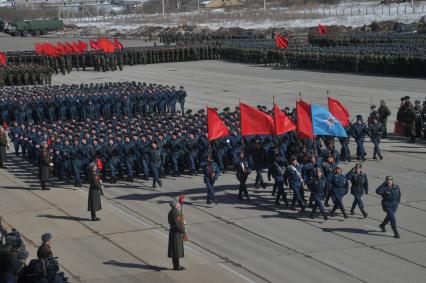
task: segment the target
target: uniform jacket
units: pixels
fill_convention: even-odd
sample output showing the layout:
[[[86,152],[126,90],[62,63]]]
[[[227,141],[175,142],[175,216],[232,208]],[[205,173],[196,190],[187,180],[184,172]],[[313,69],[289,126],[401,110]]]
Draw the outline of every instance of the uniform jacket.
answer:
[[[388,187],[386,183],[384,183],[376,189],[376,193],[381,196],[382,196],[382,206],[384,210],[391,208],[396,210],[400,202],[401,196],[401,194],[400,189],[398,185],[393,184],[391,188]]]

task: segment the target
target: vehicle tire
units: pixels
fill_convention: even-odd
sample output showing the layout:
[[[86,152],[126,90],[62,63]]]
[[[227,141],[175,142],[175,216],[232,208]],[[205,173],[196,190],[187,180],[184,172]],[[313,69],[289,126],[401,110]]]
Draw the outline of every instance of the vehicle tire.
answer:
[[[28,34],[28,32],[26,31],[22,31],[21,34],[22,37],[26,37]]]
[[[34,33],[34,36],[38,36],[36,37],[40,36],[41,32],[40,30],[36,30]]]

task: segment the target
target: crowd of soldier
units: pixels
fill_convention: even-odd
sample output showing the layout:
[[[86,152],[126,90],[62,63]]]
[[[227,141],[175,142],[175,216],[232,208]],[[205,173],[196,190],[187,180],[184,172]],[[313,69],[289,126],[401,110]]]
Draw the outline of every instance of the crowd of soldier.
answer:
[[[401,54],[375,53],[371,52],[361,53],[357,51],[339,51],[328,48],[314,48],[311,50],[305,48],[285,49],[269,49],[247,48],[243,47],[242,48],[221,46],[221,57],[226,60],[248,63],[264,64],[270,66],[282,68],[290,68],[313,69],[332,71],[338,71],[360,73],[383,74],[395,75],[424,77],[426,73],[426,56],[413,56]]]
[[[50,56],[43,54],[37,54],[31,51],[13,52],[8,52],[7,56],[9,64],[28,63],[39,64],[45,66],[49,66],[56,74],[61,73],[64,75],[74,70],[86,70],[86,68],[92,68],[96,71],[108,71],[123,70],[124,65],[152,64],[172,62],[193,61],[215,59],[219,59],[219,50],[216,45],[200,44],[195,45],[190,45],[167,47],[159,47],[155,46],[145,47],[130,47],[116,50],[115,52],[89,51],[57,56]]]
[[[0,88],[7,86],[35,85],[45,85],[43,84],[51,85],[52,70],[47,66],[29,63],[23,63],[21,64],[16,64],[0,65]]]
[[[57,259],[53,257],[51,250],[51,244],[52,236],[48,233],[41,235],[42,243],[37,252],[37,259],[31,259],[28,265],[26,262],[29,256],[29,254],[20,233],[14,229],[8,231],[0,222],[0,282],[4,283],[27,282],[45,282],[66,283],[68,281],[63,272],[59,272],[59,265]]]
[[[115,181],[117,175],[123,176],[125,172],[129,180],[133,179],[133,172],[142,173],[146,179],[150,170],[149,152],[152,144],[156,142],[160,155],[157,165],[161,175],[170,172],[176,176],[187,170],[192,174],[197,173],[208,152],[212,152],[221,172],[237,163],[243,148],[248,154],[249,167],[259,170],[268,167],[266,160],[273,160],[275,152],[279,152],[281,159],[286,160],[291,156],[297,156],[298,160],[307,160],[310,155],[316,154],[325,159],[331,154],[335,161],[344,160],[350,161],[349,138],[340,138],[341,149],[340,154],[335,147],[333,138],[317,137],[315,141],[298,139],[296,132],[291,132],[275,140],[272,136],[244,137],[244,148],[239,131],[239,119],[238,108],[231,113],[227,107],[221,115],[231,129],[231,135],[224,139],[219,139],[209,144],[206,135],[206,119],[203,109],[194,114],[189,110],[182,116],[165,115],[160,113],[158,115],[148,114],[144,117],[137,113],[134,117],[130,115],[106,117],[101,116],[94,120],[88,119],[67,121],[60,119],[53,123],[41,122],[35,125],[30,122],[14,123],[8,131],[17,155],[21,154],[37,166],[40,146],[49,139],[57,176],[63,176],[73,173],[76,180],[76,185],[80,183],[80,174],[90,162],[100,160],[105,164],[103,176],[105,179],[107,167],[111,181]],[[384,129],[381,123],[372,117],[370,125],[366,125],[360,116],[356,122],[347,128],[348,134],[354,138],[357,145],[356,157],[360,160],[365,160],[364,140],[366,136],[370,136],[375,146],[372,158],[382,158],[379,145]],[[268,159],[256,158],[250,153],[258,146],[267,153]],[[290,118],[296,119],[294,112],[290,113],[289,109],[284,109]],[[66,159],[62,150],[54,150],[55,147],[62,148],[67,147]],[[110,146],[110,152],[106,154],[106,146]]]
[[[39,123],[45,120],[50,122],[71,120],[84,121],[88,119],[95,120],[101,117],[109,118],[113,116],[126,116],[131,117],[138,114],[144,116],[151,113],[158,114],[163,113],[176,114],[176,104],[179,103],[181,113],[184,112],[186,93],[183,87],[178,88],[173,87],[137,82],[117,82],[119,83],[87,84],[75,85],[23,87],[18,89],[9,87],[0,89],[0,121],[9,123],[13,121],[20,123],[34,122]]]

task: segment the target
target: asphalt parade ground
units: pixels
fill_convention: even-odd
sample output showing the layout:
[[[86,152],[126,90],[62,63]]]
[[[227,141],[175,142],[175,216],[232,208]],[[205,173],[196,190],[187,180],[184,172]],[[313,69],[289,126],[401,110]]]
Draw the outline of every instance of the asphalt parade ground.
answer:
[[[21,159],[9,154],[8,170],[0,169],[0,215],[5,223],[16,228],[25,238],[31,257],[35,257],[41,234],[48,232],[53,234],[53,252],[72,282],[337,282],[378,282],[426,282],[426,148],[424,142],[413,144],[392,136],[382,141],[383,161],[372,160],[372,144],[366,139],[367,160],[364,164],[364,171],[368,174],[370,191],[364,198],[368,217],[364,220],[359,211],[345,221],[341,213],[325,222],[322,218],[310,219],[310,209],[302,213],[275,206],[271,193],[272,182],[264,189],[255,189],[253,173],[248,182],[251,202],[237,200],[238,184],[234,173],[229,172],[219,178],[216,188],[219,205],[206,205],[206,190],[201,176],[166,177],[161,188],[152,190],[151,183],[137,178],[135,183],[120,181],[113,185],[106,183],[102,200],[103,210],[99,212],[100,222],[91,222],[87,207],[88,185],[78,188],[54,182],[50,191],[41,191],[37,178],[36,169]],[[280,106],[292,108],[299,95],[308,102],[326,105],[327,94],[342,101],[354,118],[357,113],[367,117],[371,100],[377,105],[380,99],[385,99],[392,112],[388,127],[391,131],[400,97],[408,95],[412,100],[425,97],[426,81],[415,79],[312,72],[295,70],[281,70],[255,65],[236,64],[217,61],[202,61],[126,67],[123,71],[101,73],[76,71],[66,76],[55,76],[52,83],[60,84],[120,81],[142,81],[167,85],[184,86],[188,94],[186,107],[195,110],[208,106],[222,108],[226,106],[234,107],[239,101],[254,105],[261,104],[271,107],[273,96]],[[180,261],[187,270],[178,272],[172,270],[171,260],[167,258],[168,231],[167,214],[169,210],[168,201],[182,192],[185,194],[184,214],[189,241],[185,243],[185,258]],[[401,188],[402,198],[396,216],[401,239],[394,239],[390,227],[385,234],[378,227],[385,215],[375,191],[387,175],[392,175]],[[352,195],[347,195],[343,201],[348,211],[352,202]],[[344,163],[344,173],[354,167],[354,163]]]

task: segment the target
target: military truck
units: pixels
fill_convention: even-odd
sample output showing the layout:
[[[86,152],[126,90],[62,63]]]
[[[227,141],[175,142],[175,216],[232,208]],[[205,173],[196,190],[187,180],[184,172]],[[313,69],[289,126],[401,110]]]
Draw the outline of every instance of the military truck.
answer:
[[[6,27],[2,31],[13,36],[25,36],[30,35],[37,36],[46,34],[50,31],[55,31],[59,30],[63,28],[63,21],[59,19],[41,19],[37,20],[19,20],[8,23]]]

